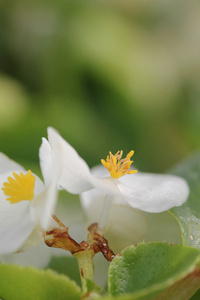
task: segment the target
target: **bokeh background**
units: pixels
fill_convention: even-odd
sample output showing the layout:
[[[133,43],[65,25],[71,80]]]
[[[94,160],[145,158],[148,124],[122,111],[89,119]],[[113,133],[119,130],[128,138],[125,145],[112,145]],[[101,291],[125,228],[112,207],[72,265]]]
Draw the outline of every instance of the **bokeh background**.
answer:
[[[123,149],[125,153],[133,149],[135,150],[134,160],[137,168],[143,171],[162,172],[170,168],[200,147],[199,131],[200,127],[200,40],[199,32],[200,24],[200,1],[168,0],[160,1],[156,0],[124,1],[117,0],[95,1],[57,1],[37,0],[31,1],[11,0],[1,2],[0,9],[0,150],[27,167],[37,169],[39,148],[42,136],[46,136],[46,127],[50,125],[55,127],[77,150],[90,166],[98,164],[101,158],[105,158],[109,150],[113,152]]]

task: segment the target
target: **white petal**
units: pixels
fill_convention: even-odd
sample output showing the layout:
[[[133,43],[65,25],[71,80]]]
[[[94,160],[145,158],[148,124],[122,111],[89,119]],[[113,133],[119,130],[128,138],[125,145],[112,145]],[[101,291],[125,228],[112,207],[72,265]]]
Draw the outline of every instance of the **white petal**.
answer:
[[[6,156],[5,154],[1,153],[0,154],[0,174],[1,174],[11,171],[15,170],[24,171],[24,168],[20,165]]]
[[[113,203],[110,210],[108,221],[108,223],[106,227],[105,236],[109,241],[110,246],[115,253],[118,253],[124,248],[131,244],[137,243],[139,240],[142,241],[146,233],[147,229],[147,225],[146,218],[143,213],[130,207],[125,200],[125,205],[118,204],[119,202],[117,197],[113,196]],[[87,226],[91,224],[99,221],[100,217],[103,207],[105,195],[101,194],[97,189],[93,189],[95,190],[87,191],[80,195],[81,202],[85,211],[86,216]]]
[[[45,188],[45,186],[41,179],[36,175],[37,174],[32,173],[35,177],[35,182],[34,195],[36,196],[41,193],[42,193]],[[22,172],[25,174],[28,172]]]
[[[52,254],[52,249],[48,247],[43,243],[42,243],[37,246],[30,248],[23,252],[15,254],[5,255],[0,258],[0,260],[4,263],[8,263],[18,265],[29,266],[31,265],[37,268],[43,268],[47,266],[49,262],[50,258]]]
[[[93,188],[92,181],[91,179],[82,177],[82,174],[73,174],[70,170],[69,172],[65,169],[64,169],[59,180],[58,184],[60,189],[64,189],[73,194],[79,194],[85,191],[89,190]]]
[[[108,194],[117,196],[121,197],[121,194],[118,188],[118,184],[119,180],[115,178],[111,177],[109,171],[102,165],[97,165],[91,169],[92,178],[91,179],[92,184],[103,194]],[[124,200],[121,200],[120,203],[123,204],[125,204],[121,202]]]
[[[58,196],[57,182],[53,179],[53,182],[49,184],[49,185],[40,196],[42,198],[38,198],[39,204],[43,206],[41,208],[40,221],[41,225],[44,230],[48,230],[52,223],[52,214],[54,213],[57,200]]]
[[[105,178],[110,177],[110,174],[108,170],[101,164],[100,164],[92,168],[91,169],[91,174],[94,176],[92,177],[99,178]]]
[[[50,127],[48,129],[48,137],[50,145],[52,149],[53,155],[53,159],[58,170],[58,174],[60,178],[59,183],[60,187],[65,189],[70,192],[77,194],[86,190],[93,188],[91,181],[91,176],[89,168],[86,162],[80,157],[76,151],[68,142],[64,140],[56,130]]]
[[[43,238],[41,230],[40,224],[37,222],[35,222],[35,226],[33,230],[26,241],[25,242],[20,248],[20,250],[25,251],[30,248],[34,247],[43,241]],[[36,217],[35,220],[36,221],[37,217],[36,212],[35,212],[33,207],[31,208],[33,212],[33,213],[35,216]]]
[[[47,231],[52,222],[52,215],[54,212],[57,200],[58,192],[57,188],[58,184],[58,179],[60,175],[61,171],[59,168],[60,167],[54,159],[53,161],[53,156],[52,149],[48,141],[44,138],[42,138],[42,144],[39,151],[40,165],[45,183],[46,188],[43,192],[38,195],[37,199],[35,199],[34,204],[36,207],[42,229]]]
[[[57,188],[57,180],[56,173],[54,173],[54,175],[49,185],[45,188],[45,187],[41,180],[35,175],[36,179],[35,190],[35,194],[34,198],[31,202],[31,206],[36,212],[38,221],[40,226],[37,229],[37,231],[41,231],[50,229],[53,221],[54,224],[54,220],[52,219],[52,215],[54,212],[57,200],[58,189]],[[33,239],[31,237],[31,244]]]
[[[106,228],[105,236],[108,240],[112,250],[117,254],[118,253],[128,246],[138,243],[138,241],[142,241],[144,238],[148,228],[147,220],[144,213],[129,206],[117,205],[113,202],[110,213],[108,221],[107,230]]]
[[[32,202],[34,202],[34,199],[30,201],[26,200],[16,203],[12,204],[6,200],[7,196],[4,193],[2,189],[4,181],[8,181],[9,176],[13,177],[13,172],[8,172],[0,175],[0,254],[6,254],[14,252],[21,249],[26,241],[30,236],[35,226],[37,220],[36,211],[32,206]],[[43,188],[44,190],[44,185],[40,179],[35,175],[36,179],[34,193],[40,193]],[[26,171],[22,171],[23,175],[27,173]],[[15,170],[13,171],[18,173],[21,171]]]
[[[118,187],[122,195],[128,202],[132,207],[148,212],[156,212],[154,213],[162,212],[171,208],[175,206],[180,206],[186,201],[189,194],[189,188],[187,182],[183,179],[177,176],[171,175],[167,175],[144,173],[136,173],[138,174],[126,175],[119,180],[123,183],[118,183]]]
[[[42,142],[41,146],[39,150],[40,166],[44,180],[46,186],[49,184],[52,178],[53,169],[52,152],[51,148],[48,142],[45,138],[42,138]]]
[[[89,219],[91,223],[98,222],[103,208],[104,203],[105,195],[101,193],[96,189],[92,189],[94,190],[87,191],[81,194],[80,195],[81,204],[84,210],[86,215]]]
[[[0,254],[2,255],[11,253],[19,250],[31,233],[35,225],[35,216],[33,216],[30,210],[29,201],[23,201],[15,204],[11,204],[7,201],[2,200],[0,207]]]

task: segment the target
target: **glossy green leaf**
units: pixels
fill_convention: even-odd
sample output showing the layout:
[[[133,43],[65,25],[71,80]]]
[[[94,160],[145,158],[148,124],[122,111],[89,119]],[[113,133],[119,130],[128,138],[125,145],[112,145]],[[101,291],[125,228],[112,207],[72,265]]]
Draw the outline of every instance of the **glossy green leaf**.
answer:
[[[75,282],[71,280],[67,277],[63,275],[60,275],[53,271],[49,270],[42,271],[36,269],[32,267],[25,267],[11,265],[1,264],[0,267],[0,299],[5,300],[58,300],[76,300],[80,299],[81,295],[80,289]]]
[[[199,248],[200,246],[200,153],[195,154],[197,155],[191,157],[185,162],[181,165],[172,171],[175,174],[185,178],[188,183],[190,187],[190,194],[188,199],[186,203],[182,206],[171,209],[172,214],[176,217],[180,225],[182,232],[183,245]]]
[[[184,300],[188,299],[197,291],[200,286],[200,269],[199,265],[200,257],[200,250],[179,245],[173,245],[157,242],[146,244],[142,243],[137,246],[132,246],[123,250],[121,254],[116,256],[111,263],[109,270],[108,287],[110,295],[115,296],[120,296],[119,300],[138,299],[157,299],[164,300],[171,299]]]

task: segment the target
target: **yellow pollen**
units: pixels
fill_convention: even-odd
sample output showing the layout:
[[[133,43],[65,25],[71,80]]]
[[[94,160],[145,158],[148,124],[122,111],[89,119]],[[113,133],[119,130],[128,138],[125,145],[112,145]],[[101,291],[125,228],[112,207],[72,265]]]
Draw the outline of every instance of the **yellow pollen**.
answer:
[[[106,159],[106,161],[103,159],[101,159],[101,162],[104,166],[109,171],[111,176],[115,178],[118,178],[123,176],[127,174],[133,174],[137,172],[137,170],[130,170],[130,166],[134,162],[129,159],[133,156],[134,152],[132,149],[123,160],[122,158],[123,150],[119,151],[114,155],[110,152]]]
[[[3,185],[5,187],[1,188],[6,196],[11,196],[5,200],[10,201],[11,204],[17,203],[24,200],[32,200],[34,195],[35,180],[35,176],[32,174],[30,170],[26,173],[28,174],[23,174],[21,171],[19,175],[17,173],[13,172],[13,174],[14,178],[13,178],[9,176],[7,179],[8,182],[4,182]]]

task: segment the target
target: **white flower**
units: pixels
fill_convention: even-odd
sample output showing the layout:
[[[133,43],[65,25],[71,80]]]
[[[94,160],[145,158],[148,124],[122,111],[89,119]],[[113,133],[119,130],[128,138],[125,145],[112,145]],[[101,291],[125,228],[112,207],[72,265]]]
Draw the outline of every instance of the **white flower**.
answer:
[[[86,162],[81,158],[73,147],[66,141],[65,141],[55,129],[48,127],[48,138],[53,157],[53,161],[57,168],[58,175],[59,179],[58,184],[60,188],[64,189],[73,194],[79,194],[89,190],[97,188],[100,192],[105,194],[105,203],[101,218],[98,226],[104,231],[105,224],[111,203],[114,200],[121,201],[120,199],[126,200],[131,207],[147,212],[157,213],[165,211],[173,207],[182,205],[186,200],[189,193],[189,189],[187,183],[184,179],[173,175],[144,173],[140,172],[136,174],[137,170],[130,170],[131,163],[130,158],[133,154],[133,150],[128,154],[125,159],[121,159],[123,153],[118,151],[115,155],[110,154],[107,158],[106,161],[102,160],[102,164],[108,169],[105,176],[94,177],[91,172]],[[52,203],[52,207],[56,204]]]
[[[115,253],[119,253],[123,249],[131,244],[136,244],[143,241],[147,242],[152,241],[157,241],[173,243],[181,243],[181,237],[179,225],[173,216],[168,211],[160,213],[147,213],[131,207],[126,200],[117,196],[112,196],[112,204],[106,228],[106,236],[112,249]],[[93,189],[85,192],[80,195],[82,206],[83,206],[86,218],[86,226],[99,220],[104,206],[105,194],[101,191],[97,189]],[[109,176],[109,172],[101,164],[92,168],[91,171],[92,175],[97,178],[101,178]]]
[[[50,225],[51,221],[54,224],[53,218],[45,213],[44,208],[48,205],[48,201],[52,201],[56,202],[57,191],[56,172],[53,173],[52,162],[52,157],[49,156],[50,152],[49,145],[44,138],[40,150],[41,167],[45,184],[33,173],[29,170],[28,172],[21,166],[0,152],[0,255],[10,254],[17,251],[21,251],[28,247],[33,246],[42,241],[42,233],[43,229],[48,229],[43,226],[44,221]]]

